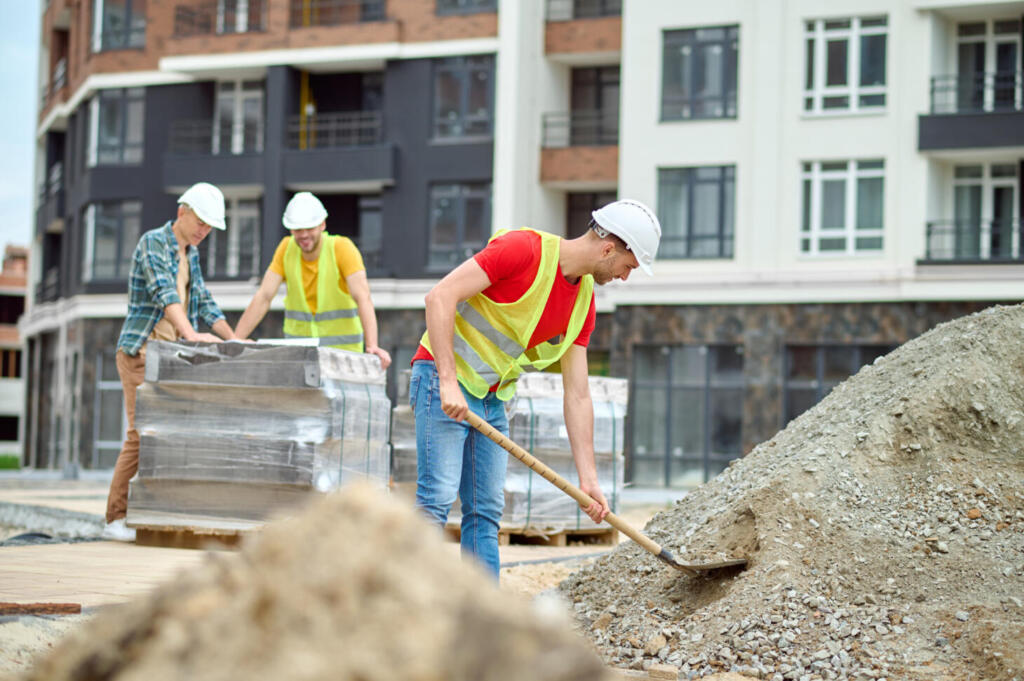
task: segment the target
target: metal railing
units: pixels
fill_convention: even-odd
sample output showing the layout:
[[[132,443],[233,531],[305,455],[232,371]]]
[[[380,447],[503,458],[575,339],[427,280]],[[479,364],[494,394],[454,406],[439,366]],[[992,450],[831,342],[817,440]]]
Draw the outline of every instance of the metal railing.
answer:
[[[946,261],[961,262],[1009,262],[1024,261],[1022,250],[1021,219],[975,219],[973,220],[949,220],[928,222],[926,226],[926,247],[925,260],[936,262]]]
[[[58,299],[60,284],[59,267],[52,267],[45,272],[41,281],[37,284],[35,292],[35,298],[37,302],[46,302]]]
[[[999,112],[1023,110],[1022,94],[1024,79],[1021,71],[1007,71],[1003,72],[979,73],[966,76],[951,75],[931,77],[931,114]]]
[[[618,130],[619,124],[618,115],[599,110],[577,110],[579,111],[545,113],[542,118],[543,130],[542,147],[547,148],[558,148],[574,146],[609,146],[618,144]]]
[[[59,161],[51,166],[48,173],[47,182],[47,196],[51,198],[55,198],[63,188],[63,163]]]
[[[356,111],[352,112],[322,113],[307,117],[293,116],[288,119],[286,145],[292,149],[321,149],[366,146],[378,144],[383,140],[383,125],[381,111]]]
[[[264,127],[262,122],[249,122],[219,123],[209,119],[176,121],[172,123],[168,146],[170,153],[184,155],[226,155],[248,153],[259,153],[263,152],[264,136]]]
[[[181,37],[216,34],[221,35],[262,31],[266,29],[267,0],[205,0],[205,1],[179,4],[175,7],[174,24],[174,36]]]
[[[615,16],[621,16],[622,10],[622,0],[548,0],[546,17],[548,21],[567,21],[576,19],[595,18]]]
[[[67,57],[62,57],[56,64],[53,72],[52,81],[52,92],[55,94],[67,85]]]
[[[291,28],[315,26],[329,26],[386,20],[386,0],[290,0],[290,24]]]

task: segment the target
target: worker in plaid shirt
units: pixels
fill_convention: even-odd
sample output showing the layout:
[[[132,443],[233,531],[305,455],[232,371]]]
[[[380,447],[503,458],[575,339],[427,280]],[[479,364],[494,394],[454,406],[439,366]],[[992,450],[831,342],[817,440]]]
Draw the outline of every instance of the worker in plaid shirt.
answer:
[[[104,538],[133,542],[135,531],[125,525],[129,481],[138,469],[139,435],[134,425],[136,390],[144,381],[146,343],[149,339],[174,341],[179,340],[211,342],[235,338],[235,334],[209,292],[202,277],[197,246],[209,233],[212,228],[225,229],[225,204],[221,191],[208,183],[197,183],[180,196],[176,220],[144,234],[134,252],[130,277],[128,311],[117,343],[116,364],[122,382],[128,427],[122,449],[117,460],[108,498]],[[197,332],[196,328],[200,320],[209,326],[217,335]]]

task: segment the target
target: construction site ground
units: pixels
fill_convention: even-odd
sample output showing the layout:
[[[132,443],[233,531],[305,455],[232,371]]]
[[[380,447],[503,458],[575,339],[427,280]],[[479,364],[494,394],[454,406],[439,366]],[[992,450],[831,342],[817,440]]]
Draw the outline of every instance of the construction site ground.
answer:
[[[81,605],[81,615],[0,616],[0,680],[5,680],[30,667],[35,654],[48,650],[64,634],[103,608],[148,592],[179,574],[201,566],[210,551],[230,550],[212,545],[205,550],[152,547],[120,542],[93,540],[0,547],[0,602],[31,603],[69,603]],[[614,547],[605,545],[573,543],[565,547],[522,544],[500,546],[502,564],[501,589],[528,599],[557,586],[566,576]],[[50,477],[12,474],[0,478],[0,508],[48,509],[93,517],[98,526],[105,509],[108,484],[104,477],[87,480],[57,480]],[[628,496],[620,515],[636,526],[642,527],[654,514],[671,503],[671,493],[648,492]],[[0,542],[23,531],[27,528],[0,524]],[[460,550],[457,543],[448,542],[445,547],[455,555]]]

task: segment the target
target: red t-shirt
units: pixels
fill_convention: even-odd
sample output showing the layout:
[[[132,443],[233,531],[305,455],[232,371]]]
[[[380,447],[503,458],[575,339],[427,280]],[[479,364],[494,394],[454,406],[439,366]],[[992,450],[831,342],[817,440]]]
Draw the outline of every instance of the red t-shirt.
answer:
[[[513,302],[524,295],[535,279],[541,258],[541,238],[530,230],[516,230],[495,238],[474,258],[487,275],[491,285],[482,291],[485,296],[499,303]],[[558,266],[554,284],[544,310],[528,344],[530,348],[562,335],[566,332],[578,292],[579,282],[574,285],[569,283]],[[596,308],[592,295],[587,317],[574,343],[587,348],[596,320]],[[421,344],[412,360],[433,360],[432,354]]]

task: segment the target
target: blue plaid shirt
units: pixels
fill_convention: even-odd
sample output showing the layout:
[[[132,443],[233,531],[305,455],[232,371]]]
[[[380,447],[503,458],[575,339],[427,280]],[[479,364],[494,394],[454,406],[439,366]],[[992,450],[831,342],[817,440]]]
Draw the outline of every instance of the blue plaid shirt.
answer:
[[[182,303],[176,289],[178,270],[178,244],[170,221],[165,226],[145,232],[133,253],[129,285],[128,311],[116,347],[132,357],[137,355],[169,304]],[[198,248],[190,245],[187,249],[190,273],[188,317],[192,326],[198,328],[199,319],[211,327],[217,321],[225,318],[206,287],[201,273]]]

